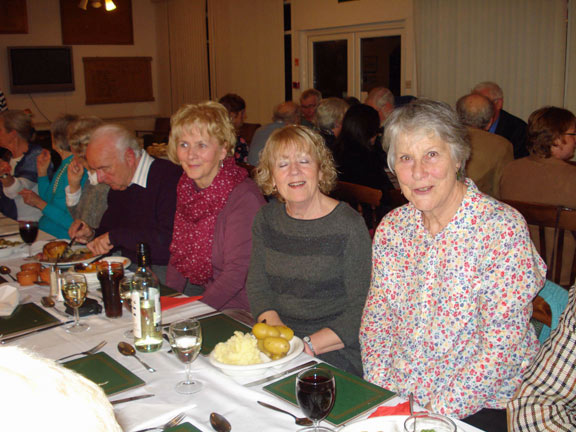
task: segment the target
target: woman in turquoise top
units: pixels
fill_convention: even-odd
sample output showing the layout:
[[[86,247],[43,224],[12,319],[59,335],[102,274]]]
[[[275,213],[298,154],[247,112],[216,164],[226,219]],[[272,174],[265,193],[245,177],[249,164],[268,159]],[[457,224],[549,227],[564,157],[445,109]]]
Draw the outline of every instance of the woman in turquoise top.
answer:
[[[46,174],[51,161],[50,151],[44,149],[37,159],[38,181],[38,194],[30,190],[22,190],[21,194],[26,204],[32,205],[42,210],[43,214],[39,222],[40,229],[58,238],[68,238],[68,230],[74,219],[67,209],[65,189],[68,184],[67,168],[74,157],[68,144],[67,133],[68,126],[79,118],[72,115],[63,115],[55,120],[51,125],[52,141],[52,148],[62,157],[62,162],[59,168],[51,179]],[[82,186],[85,182],[87,177],[86,172],[81,181]]]

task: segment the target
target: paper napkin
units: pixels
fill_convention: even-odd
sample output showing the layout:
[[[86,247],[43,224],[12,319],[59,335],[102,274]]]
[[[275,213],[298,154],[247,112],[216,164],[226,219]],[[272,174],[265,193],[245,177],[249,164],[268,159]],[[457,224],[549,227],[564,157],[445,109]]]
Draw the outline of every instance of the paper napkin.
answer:
[[[0,287],[0,316],[10,316],[19,303],[20,296],[19,295],[19,290],[15,287],[9,284],[2,284]]]

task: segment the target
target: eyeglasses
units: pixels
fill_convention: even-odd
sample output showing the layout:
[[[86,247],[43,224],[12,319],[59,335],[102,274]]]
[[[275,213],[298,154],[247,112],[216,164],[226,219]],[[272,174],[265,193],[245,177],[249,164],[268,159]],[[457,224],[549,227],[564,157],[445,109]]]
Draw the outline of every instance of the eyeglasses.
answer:
[[[563,133],[563,135],[576,136],[576,133]]]

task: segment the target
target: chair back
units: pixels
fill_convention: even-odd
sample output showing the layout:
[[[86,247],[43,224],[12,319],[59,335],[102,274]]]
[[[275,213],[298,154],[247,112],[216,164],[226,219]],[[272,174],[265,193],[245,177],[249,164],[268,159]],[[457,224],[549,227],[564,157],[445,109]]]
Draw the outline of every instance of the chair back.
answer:
[[[342,181],[338,181],[335,190],[330,194],[334,198],[346,202],[363,216],[369,230],[375,229],[379,221],[378,219],[377,210],[380,204],[382,197],[382,191],[365,186]]]
[[[524,217],[529,225],[535,225],[538,229],[538,235],[539,253],[546,263],[548,268],[547,278],[560,285],[563,261],[571,263],[569,283],[564,285],[568,287],[573,285],[576,278],[576,249],[566,250],[565,245],[565,234],[576,238],[576,210],[560,206],[525,202],[510,200],[502,200],[502,201],[518,210]],[[547,254],[546,237],[546,228],[550,228],[554,230],[551,255]],[[569,254],[566,261],[564,258],[565,253]]]
[[[247,163],[237,162],[236,164],[241,167],[245,169],[248,173],[250,178],[254,179],[256,167]]]

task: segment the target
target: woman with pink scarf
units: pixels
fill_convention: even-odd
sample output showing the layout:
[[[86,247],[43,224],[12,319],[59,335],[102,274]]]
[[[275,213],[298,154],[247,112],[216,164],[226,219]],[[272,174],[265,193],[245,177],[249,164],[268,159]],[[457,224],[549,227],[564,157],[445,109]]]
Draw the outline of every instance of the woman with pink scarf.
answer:
[[[177,203],[172,242],[170,248],[171,256],[167,272],[167,285],[188,295],[203,295],[202,301],[219,310],[233,308],[249,310],[245,287],[251,252],[251,228],[254,217],[259,209],[265,202],[257,186],[248,176],[246,171],[235,164],[233,155],[236,139],[235,132],[227,111],[221,104],[214,102],[204,102],[182,106],[171,118],[171,130],[167,154],[173,162],[182,166],[184,172],[177,186]]]

